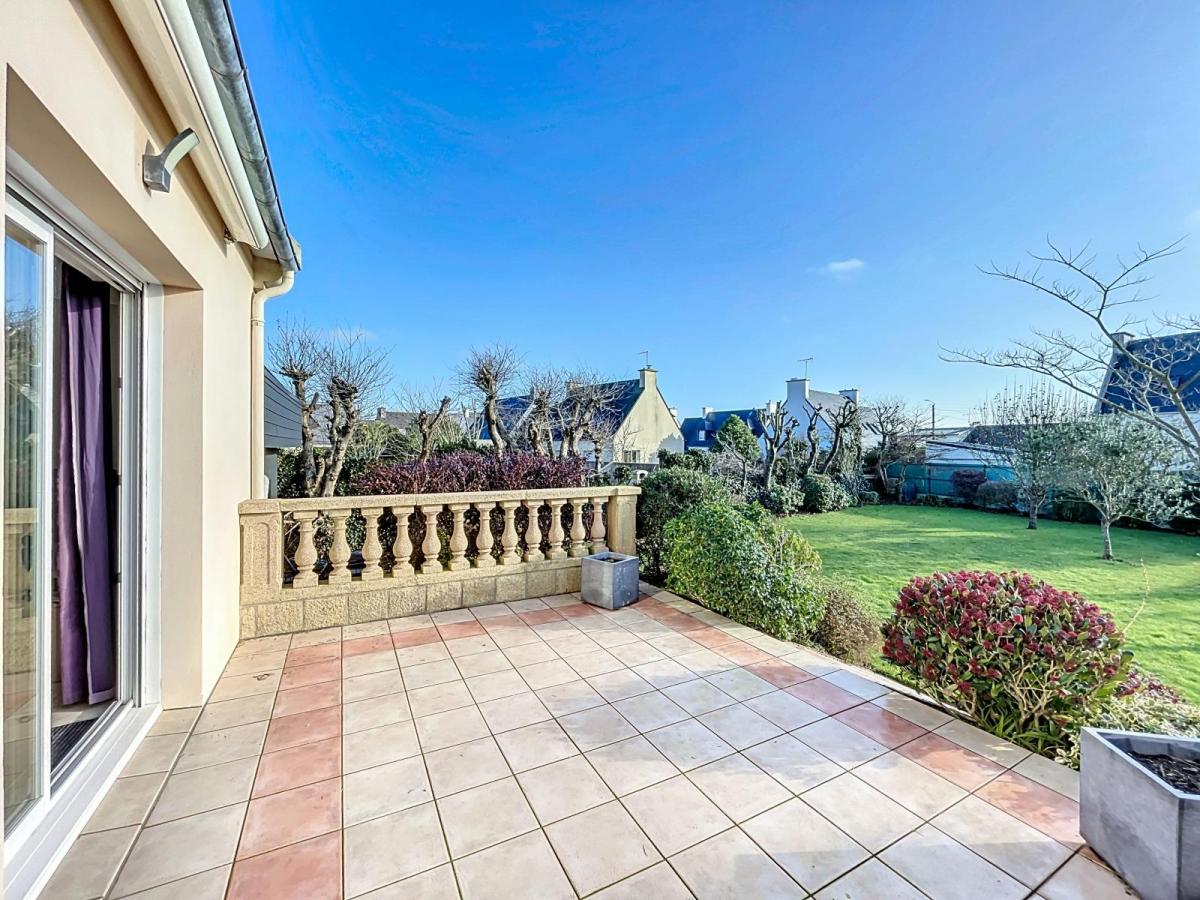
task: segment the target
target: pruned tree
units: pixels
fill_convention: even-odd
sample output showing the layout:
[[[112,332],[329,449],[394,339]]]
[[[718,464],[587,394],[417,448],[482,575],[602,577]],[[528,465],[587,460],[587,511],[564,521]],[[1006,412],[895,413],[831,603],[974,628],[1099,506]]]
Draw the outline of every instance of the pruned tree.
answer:
[[[301,454],[304,471],[304,488],[307,496],[332,496],[364,409],[373,402],[390,377],[386,348],[371,346],[360,331],[342,328],[329,332],[318,331],[302,320],[287,319],[278,324],[271,346],[272,367],[292,385],[301,413]],[[318,454],[315,447],[316,428],[323,428],[329,443],[329,452]]]
[[[415,415],[411,428],[415,428],[418,448],[416,459],[423,462],[430,458],[439,442],[457,433],[457,424],[452,420],[451,411],[455,397],[444,390],[440,384],[427,387],[406,386],[397,394],[400,408]]]
[[[505,345],[497,344],[488,347],[471,349],[466,360],[458,369],[457,380],[464,390],[472,394],[479,403],[490,439],[498,455],[502,455],[513,443],[509,430],[499,407],[499,402],[515,384],[521,370],[522,360],[515,350]]]
[[[776,470],[779,460],[788,454],[793,440],[800,425],[799,420],[788,412],[784,403],[775,402],[755,411],[763,430],[763,441],[765,446],[764,467],[764,486],[768,491],[774,487]]]
[[[598,443],[601,449],[616,437],[620,424],[618,403],[622,389],[619,382],[603,378],[591,369],[576,369],[563,374],[565,385],[564,398],[562,402],[552,406],[551,413],[553,424],[560,437],[560,455],[565,458],[581,455],[580,442],[589,439],[593,445],[593,454]]]
[[[832,430],[830,449],[819,469],[821,473],[829,474],[857,472],[860,467],[861,453],[861,427],[858,404],[847,397],[842,404],[829,412],[826,418]]]
[[[1079,398],[1063,390],[1056,390],[1051,383],[1043,382],[999,394],[982,409],[984,421],[994,426],[988,452],[997,464],[1007,466],[1015,475],[1019,495],[1028,507],[1028,529],[1038,528],[1038,515],[1054,488],[1059,469],[1059,438],[1054,428],[1074,423],[1088,413]]]
[[[1103,559],[1112,560],[1111,524],[1122,518],[1138,519],[1154,524],[1163,524],[1184,511],[1184,482],[1176,472],[1181,454],[1177,446],[1158,429],[1126,414],[1093,414],[1070,424],[1051,427],[1048,431],[1057,441],[1055,452],[1058,463],[1057,481],[1064,491],[1090,504],[1099,516]]]
[[[760,462],[761,450],[758,440],[749,426],[738,415],[729,415],[714,436],[714,449],[734,462],[740,471],[742,496],[747,496],[749,489],[749,472]]]
[[[1200,422],[1188,412],[1187,396],[1200,382],[1200,368],[1180,364],[1195,357],[1198,350],[1194,341],[1176,341],[1163,336],[1131,346],[1126,335],[1166,329],[1200,329],[1200,318],[1193,314],[1177,317],[1157,317],[1154,327],[1131,310],[1148,299],[1140,290],[1150,280],[1150,266],[1181,251],[1180,239],[1152,251],[1139,247],[1131,261],[1118,260],[1114,271],[1102,276],[1087,245],[1079,251],[1064,250],[1048,240],[1048,252],[1031,255],[1033,266],[1001,268],[993,264],[982,272],[991,276],[1022,284],[1076,313],[1089,330],[1083,338],[1057,330],[1034,330],[1032,338],[1015,341],[1004,350],[955,349],[942,352],[945,360],[1024,370],[1050,379],[1082,395],[1098,407],[1119,396],[1126,415],[1160,431],[1189,457],[1193,466],[1200,465]],[[1042,274],[1046,267],[1054,276]]]

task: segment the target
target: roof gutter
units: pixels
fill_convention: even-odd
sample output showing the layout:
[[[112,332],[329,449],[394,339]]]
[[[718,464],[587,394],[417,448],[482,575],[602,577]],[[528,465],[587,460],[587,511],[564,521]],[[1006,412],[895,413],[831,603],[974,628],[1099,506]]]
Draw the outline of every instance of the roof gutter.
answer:
[[[285,271],[294,272],[300,270],[300,263],[286,225],[257,110],[227,0],[187,0],[222,104],[224,108],[256,202],[264,223],[273,254]]]

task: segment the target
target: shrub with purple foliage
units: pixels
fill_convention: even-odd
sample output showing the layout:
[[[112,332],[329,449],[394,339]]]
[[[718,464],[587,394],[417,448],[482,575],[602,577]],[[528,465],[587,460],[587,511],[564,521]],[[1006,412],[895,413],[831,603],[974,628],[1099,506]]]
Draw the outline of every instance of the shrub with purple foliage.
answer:
[[[468,450],[460,450],[436,456],[425,462],[394,463],[378,463],[368,467],[352,484],[352,493],[358,495],[446,493],[499,490],[517,490],[543,488],[579,487],[585,485],[585,461],[581,458],[556,459],[529,453],[510,452],[502,456]]]

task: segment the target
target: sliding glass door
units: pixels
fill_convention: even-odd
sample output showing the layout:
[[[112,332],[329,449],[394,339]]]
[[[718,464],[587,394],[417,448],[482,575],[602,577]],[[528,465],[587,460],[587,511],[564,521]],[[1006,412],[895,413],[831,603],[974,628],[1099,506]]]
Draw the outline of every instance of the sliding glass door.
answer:
[[[54,222],[10,195],[5,204],[4,292],[3,543],[3,759],[5,852],[19,848],[71,791],[93,750],[115,732],[111,726],[137,703],[141,625],[137,581],[139,453],[138,428],[139,288]]]

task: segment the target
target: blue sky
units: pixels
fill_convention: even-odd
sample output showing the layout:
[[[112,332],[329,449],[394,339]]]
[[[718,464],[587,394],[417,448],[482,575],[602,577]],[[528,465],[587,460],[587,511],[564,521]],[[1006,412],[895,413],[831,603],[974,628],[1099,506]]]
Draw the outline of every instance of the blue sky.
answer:
[[[299,315],[322,327],[360,328],[391,349],[397,384],[443,380],[471,345],[506,341],[535,363],[586,364],[617,377],[632,377],[648,349],[666,398],[685,415],[776,400],[809,355],[814,386],[937,400],[941,419],[958,419],[1005,384],[1005,373],[939,361],[939,345],[997,346],[1036,327],[1072,326],[1072,320],[1030,292],[980,275],[977,265],[1017,262],[1048,235],[1068,246],[1090,241],[1104,264],[1118,253],[1196,233],[1184,251],[1156,268],[1156,308],[1194,311],[1200,262],[1200,124],[1194,90],[1200,79],[1200,5],[1193,3],[910,3],[350,4],[311,0],[234,0],[234,10],[290,227],[303,246],[304,268],[291,295],[268,304],[268,316]]]

